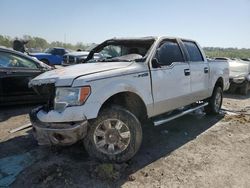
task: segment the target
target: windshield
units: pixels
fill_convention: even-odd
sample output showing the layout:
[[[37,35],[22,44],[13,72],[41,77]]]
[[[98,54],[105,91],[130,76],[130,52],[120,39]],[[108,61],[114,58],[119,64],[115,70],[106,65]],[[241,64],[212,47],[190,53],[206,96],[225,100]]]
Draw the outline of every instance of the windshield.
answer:
[[[99,53],[100,57],[99,59],[95,59],[93,55],[90,58],[87,62],[96,62],[96,61],[100,62],[104,62],[125,61],[133,61],[137,60],[139,61],[143,59],[144,59],[148,52],[154,41],[155,40],[110,40],[112,41],[107,41],[101,44],[92,50],[92,53],[97,54],[95,53]]]

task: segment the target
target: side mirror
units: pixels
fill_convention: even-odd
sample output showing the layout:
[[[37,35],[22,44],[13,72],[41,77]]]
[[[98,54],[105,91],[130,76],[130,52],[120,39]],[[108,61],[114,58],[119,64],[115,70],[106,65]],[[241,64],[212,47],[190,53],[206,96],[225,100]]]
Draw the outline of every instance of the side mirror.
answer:
[[[155,68],[160,68],[161,67],[159,63],[157,58],[153,58],[151,62],[152,63],[152,67]]]

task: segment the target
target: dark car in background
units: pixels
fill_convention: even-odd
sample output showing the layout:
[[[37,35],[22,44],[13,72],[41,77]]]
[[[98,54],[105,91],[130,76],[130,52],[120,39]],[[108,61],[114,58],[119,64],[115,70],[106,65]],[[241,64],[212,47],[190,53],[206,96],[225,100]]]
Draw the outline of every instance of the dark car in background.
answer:
[[[52,48],[49,48],[44,51],[45,52],[39,53],[29,53],[29,55],[35,57],[39,60],[43,62],[48,65],[61,65],[63,56],[64,55],[67,53],[71,52],[70,51],[64,48],[56,47]]]
[[[250,62],[250,58],[242,58],[241,60]]]
[[[77,64],[83,63],[83,62],[87,57],[89,53],[88,51],[77,51],[75,52],[71,52],[64,55],[63,58],[62,64],[63,66],[67,66]],[[101,58],[102,56],[100,54],[96,53],[95,55],[94,53],[94,59],[96,60]]]
[[[29,88],[28,84],[30,80],[42,73],[49,70],[52,70],[53,68],[41,62],[36,59],[19,52],[15,51],[11,49],[4,48],[0,48],[0,105],[14,104],[25,103],[42,102],[45,100],[45,96],[39,95],[31,88]]]

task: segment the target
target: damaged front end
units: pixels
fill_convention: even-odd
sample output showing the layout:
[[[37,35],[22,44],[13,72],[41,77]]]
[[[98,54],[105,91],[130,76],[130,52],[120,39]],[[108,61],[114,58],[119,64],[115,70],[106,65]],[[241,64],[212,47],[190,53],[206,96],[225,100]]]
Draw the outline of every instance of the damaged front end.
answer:
[[[32,124],[34,137],[38,142],[39,145],[69,145],[73,144],[82,139],[86,136],[87,132],[87,126],[88,122],[84,115],[68,109],[62,112],[59,112],[54,109],[55,94],[56,90],[54,84],[43,84],[45,85],[32,86],[38,93],[47,95],[47,103],[44,105],[32,110],[30,113],[30,119]],[[80,118],[73,119],[69,117],[76,117],[76,116]]]
[[[35,109],[30,112],[30,119],[32,124],[33,130],[33,134],[39,145],[70,145],[75,143],[79,140],[83,139],[86,135],[87,133],[87,120],[83,121],[71,122],[61,122],[55,123],[47,122],[43,122],[38,119],[37,114],[44,107],[40,107]]]
[[[48,111],[53,109],[54,104],[55,92],[55,87],[54,83],[50,83],[50,84],[37,85],[33,85],[32,87],[34,91],[38,94],[46,97],[46,104],[44,104],[43,109],[48,112]]]

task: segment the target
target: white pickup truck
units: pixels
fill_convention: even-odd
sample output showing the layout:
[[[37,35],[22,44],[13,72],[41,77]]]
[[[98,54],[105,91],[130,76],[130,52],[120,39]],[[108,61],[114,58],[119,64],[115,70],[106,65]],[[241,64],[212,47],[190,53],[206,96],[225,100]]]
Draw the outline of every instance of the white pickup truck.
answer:
[[[142,121],[149,117],[153,122],[155,126],[163,124],[171,120],[203,107],[207,113],[214,114],[219,113],[223,97],[223,91],[229,88],[229,67],[227,62],[207,61],[204,52],[195,41],[177,38],[159,37],[147,37],[145,38],[116,38],[105,41],[92,50],[83,64],[75,65],[47,72],[31,80],[29,85],[38,92],[48,94],[48,103],[33,110],[30,114],[34,135],[40,145],[70,145],[80,140],[84,141],[85,148],[91,156],[104,161],[120,162],[125,161],[133,157],[139,149],[142,139],[142,127],[147,128]],[[95,53],[101,53],[103,58],[98,60],[93,59]]]

